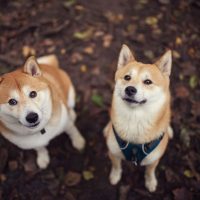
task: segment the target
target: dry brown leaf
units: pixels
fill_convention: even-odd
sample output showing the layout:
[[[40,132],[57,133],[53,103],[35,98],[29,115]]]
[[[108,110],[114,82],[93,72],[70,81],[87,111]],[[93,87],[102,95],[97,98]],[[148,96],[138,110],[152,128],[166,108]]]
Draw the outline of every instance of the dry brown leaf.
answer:
[[[83,60],[83,57],[80,53],[76,52],[72,54],[71,58],[71,62],[74,64],[77,64],[75,63],[79,62]]]
[[[185,98],[189,97],[190,94],[189,91],[185,86],[181,85],[182,86],[179,86],[175,88],[176,96],[176,97],[181,98]]]
[[[90,55],[94,53],[94,47],[93,46],[89,46],[84,48],[84,52]]]
[[[89,68],[85,65],[81,65],[80,67],[80,71],[83,73],[86,73],[88,69]]]
[[[68,186],[74,186],[80,183],[81,179],[81,174],[76,172],[70,171],[66,174],[65,179],[65,184]]]
[[[23,46],[22,49],[22,54],[25,58],[31,55],[35,55],[36,54],[36,50],[33,48],[29,46]]]
[[[145,23],[151,26],[156,25],[158,23],[158,19],[157,18],[153,16],[150,16],[145,19]]]
[[[110,34],[106,34],[103,38],[103,47],[107,48],[110,47],[111,43],[113,39],[113,36]]]

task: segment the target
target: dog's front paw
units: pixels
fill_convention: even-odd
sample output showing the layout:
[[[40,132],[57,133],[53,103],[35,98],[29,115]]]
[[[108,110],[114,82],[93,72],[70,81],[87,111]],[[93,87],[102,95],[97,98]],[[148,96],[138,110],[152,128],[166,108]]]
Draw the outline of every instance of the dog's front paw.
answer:
[[[115,185],[120,181],[121,177],[121,170],[117,169],[114,169],[114,167],[111,171],[109,178],[110,179],[110,183],[113,185]]]
[[[149,177],[145,179],[145,184],[146,188],[150,191],[148,192],[154,192],[156,190],[157,186],[157,179],[154,177]]]
[[[49,158],[48,152],[44,152],[46,153],[39,153],[37,157],[37,165],[38,165],[40,169],[46,169],[50,161],[50,156]]]
[[[80,151],[83,151],[85,147],[85,143],[86,143],[84,138],[80,135],[81,136],[76,137],[73,141],[72,139],[72,143],[73,147]]]

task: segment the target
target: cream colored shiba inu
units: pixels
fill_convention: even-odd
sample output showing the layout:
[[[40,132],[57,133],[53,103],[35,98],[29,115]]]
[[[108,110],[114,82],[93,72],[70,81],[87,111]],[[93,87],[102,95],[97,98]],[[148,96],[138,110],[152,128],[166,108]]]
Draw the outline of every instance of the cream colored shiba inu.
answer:
[[[50,161],[48,151],[46,147],[50,141],[52,139],[64,131],[68,134],[74,147],[79,150],[83,149],[85,145],[85,141],[75,126],[74,123],[76,116],[74,111],[75,101],[75,92],[71,81],[68,75],[64,71],[59,68],[59,64],[57,58],[53,55],[42,57],[37,60],[33,57],[31,57],[25,62],[24,66],[10,73],[8,73],[0,77],[0,131],[5,138],[20,148],[25,149],[35,149],[37,153],[37,163],[40,168],[46,168]]]
[[[124,159],[128,160],[146,167],[145,176],[145,185],[150,192],[156,191],[157,181],[155,171],[160,159],[164,153],[169,139],[173,133],[170,124],[170,105],[169,78],[171,71],[172,58],[170,49],[154,64],[145,64],[136,61],[129,48],[125,45],[123,45],[119,57],[117,70],[115,76],[116,85],[115,85],[111,109],[111,120],[105,128],[104,133],[109,151],[109,156],[112,163],[112,167],[110,175],[110,181],[112,185],[116,184],[120,181],[122,171],[121,164],[121,160]]]

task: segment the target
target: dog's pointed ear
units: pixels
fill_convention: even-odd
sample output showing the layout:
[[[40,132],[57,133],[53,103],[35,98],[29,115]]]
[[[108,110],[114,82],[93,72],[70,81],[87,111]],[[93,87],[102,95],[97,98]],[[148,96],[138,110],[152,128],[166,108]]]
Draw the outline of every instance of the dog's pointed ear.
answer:
[[[118,64],[117,68],[119,69],[120,68],[126,65],[127,64],[129,63],[127,62],[134,61],[135,59],[131,51],[127,45],[123,44],[119,55]]]
[[[38,63],[37,62],[36,58],[33,56],[32,56],[28,58],[24,65],[24,72],[31,75],[32,76],[41,76],[41,74],[42,74]]]
[[[162,73],[168,75],[169,77],[171,73],[172,61],[172,52],[173,51],[169,50],[154,64],[161,70]]]

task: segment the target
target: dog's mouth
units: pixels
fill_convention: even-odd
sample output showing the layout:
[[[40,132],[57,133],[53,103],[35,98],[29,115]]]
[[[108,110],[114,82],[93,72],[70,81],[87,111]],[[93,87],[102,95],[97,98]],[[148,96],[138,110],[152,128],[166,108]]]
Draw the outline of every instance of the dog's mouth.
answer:
[[[129,103],[138,104],[145,104],[147,100],[145,99],[141,101],[137,101],[134,99],[129,98],[125,97],[127,98],[123,98],[123,100]]]
[[[26,126],[29,128],[33,128],[37,127],[40,123],[41,122],[37,122],[37,123],[29,125],[30,126]]]
[[[39,127],[37,126],[41,123],[39,122],[32,124],[27,125],[23,124],[20,122],[19,121],[20,124],[28,128],[33,129],[37,127]]]

